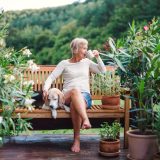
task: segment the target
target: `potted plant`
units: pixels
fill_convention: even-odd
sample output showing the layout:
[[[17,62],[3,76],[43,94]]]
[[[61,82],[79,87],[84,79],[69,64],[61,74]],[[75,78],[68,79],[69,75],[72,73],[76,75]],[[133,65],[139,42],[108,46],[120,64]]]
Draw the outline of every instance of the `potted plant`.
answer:
[[[127,132],[128,136],[129,146],[129,150],[128,159],[143,159],[147,160],[149,159],[153,159],[154,154],[157,150],[157,144],[158,140],[153,128],[154,120],[154,106],[160,102],[160,46],[159,40],[160,38],[160,31],[159,27],[160,23],[159,19],[153,19],[152,22],[142,28],[136,29],[134,20],[131,26],[130,24],[130,29],[128,32],[128,36],[123,40],[117,41],[117,44],[111,43],[112,41],[106,42],[105,46],[107,50],[112,48],[112,52],[109,53],[108,58],[111,59],[110,64],[113,58],[116,64],[120,64],[119,67],[123,64],[124,69],[125,67],[125,72],[119,72],[121,79],[121,84],[125,87],[130,88],[130,95],[132,107],[131,111],[131,115],[132,129],[136,129]],[[120,70],[123,70],[122,66]]]
[[[152,159],[156,151],[157,153],[157,144],[158,140],[153,128],[154,120],[154,106],[160,102],[160,95],[159,97],[160,91],[160,54],[159,41],[160,35],[159,24],[160,24],[158,20],[153,19],[151,23],[143,28],[136,30],[135,26],[134,22],[133,22],[127,38],[124,45],[124,51],[131,55],[131,56],[125,59],[126,65],[125,64],[126,73],[121,75],[125,85],[130,88],[131,92],[131,96],[132,104],[131,114],[132,130],[128,131],[129,152],[128,157],[130,159]]]
[[[96,93],[95,92],[102,96],[102,107],[105,109],[119,109],[120,107],[120,95],[123,91],[124,93],[129,90],[127,89],[129,88],[121,88],[120,76],[119,76],[121,72],[126,72],[124,65],[125,62],[121,61],[120,57],[130,57],[130,55],[129,55],[121,50],[122,49],[117,49],[118,45],[114,43],[116,42],[110,37],[109,36],[108,40],[103,46],[105,50],[106,51],[100,51],[100,53],[105,63],[108,65],[106,73],[100,73],[93,75],[92,74],[91,85],[91,89],[92,93]]]
[[[120,152],[120,142],[119,138],[120,128],[120,123],[116,122],[114,122],[110,125],[109,126],[108,122],[103,122],[105,123],[101,124],[100,132],[100,136],[101,138],[99,144],[99,152],[101,155],[108,156],[118,156]]]
[[[106,109],[118,109],[120,106],[120,94],[121,90],[120,83],[120,77],[116,75],[115,76],[115,71],[106,71],[106,73],[102,74],[104,73],[93,74],[92,77],[91,81],[92,87],[91,89],[93,93],[97,92],[102,95],[102,107]]]
[[[147,88],[146,80],[143,79],[136,83],[138,88],[136,93],[137,93],[136,99],[134,96],[133,99],[137,105],[136,107],[131,109],[131,112],[135,113],[134,116],[131,117],[132,123],[132,130],[127,131],[129,146],[129,154],[126,156],[130,159],[141,159],[152,160],[154,155],[157,151],[158,147],[158,140],[153,128],[152,125],[154,122],[154,117],[153,106],[154,106],[152,97],[154,93],[155,92],[151,91],[151,88]],[[148,84],[150,82],[149,80]]]

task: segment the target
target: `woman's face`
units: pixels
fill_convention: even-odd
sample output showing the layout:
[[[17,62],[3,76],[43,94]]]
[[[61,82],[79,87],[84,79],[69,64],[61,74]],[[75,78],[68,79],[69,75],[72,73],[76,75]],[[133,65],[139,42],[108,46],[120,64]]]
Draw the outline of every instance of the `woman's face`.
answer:
[[[82,59],[86,58],[87,48],[88,50],[88,46],[89,45],[85,44],[81,46],[78,51],[77,56],[80,56],[78,57]]]

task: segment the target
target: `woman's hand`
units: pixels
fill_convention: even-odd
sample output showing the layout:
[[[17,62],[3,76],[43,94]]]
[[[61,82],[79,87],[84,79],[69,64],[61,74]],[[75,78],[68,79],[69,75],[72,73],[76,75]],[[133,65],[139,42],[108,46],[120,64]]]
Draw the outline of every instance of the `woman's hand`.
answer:
[[[45,91],[44,89],[43,94],[43,99],[46,103],[48,99],[48,91]]]
[[[99,56],[99,52],[97,50],[93,50],[93,54],[97,59]]]

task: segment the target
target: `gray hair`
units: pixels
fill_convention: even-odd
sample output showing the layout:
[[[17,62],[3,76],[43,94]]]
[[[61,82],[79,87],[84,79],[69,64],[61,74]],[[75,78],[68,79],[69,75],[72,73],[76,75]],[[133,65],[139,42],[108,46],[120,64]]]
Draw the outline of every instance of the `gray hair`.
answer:
[[[88,41],[86,39],[82,38],[76,38],[72,40],[70,44],[70,48],[71,48],[72,55],[77,53],[80,48],[84,45],[88,45]]]

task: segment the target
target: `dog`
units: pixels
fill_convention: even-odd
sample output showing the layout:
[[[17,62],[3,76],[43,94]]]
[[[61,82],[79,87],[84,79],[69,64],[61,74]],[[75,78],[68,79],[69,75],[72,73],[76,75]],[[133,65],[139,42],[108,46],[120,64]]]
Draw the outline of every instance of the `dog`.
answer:
[[[70,108],[64,104],[64,95],[59,89],[55,88],[51,88],[50,90],[49,88],[48,95],[48,101],[46,102],[44,102],[42,97],[42,93],[40,93],[38,97],[34,97],[32,98],[36,100],[33,104],[33,105],[38,106],[42,106],[41,108],[44,109],[48,109],[46,110],[50,109],[52,114],[52,116],[55,120],[57,117],[57,110],[58,108],[62,108],[65,109],[66,112],[70,112]],[[40,104],[37,104],[38,103]],[[43,105],[42,104],[43,102]]]

